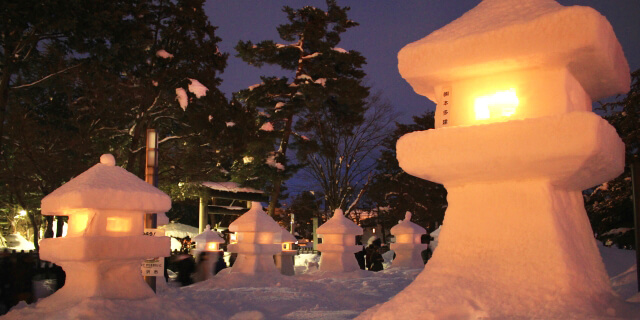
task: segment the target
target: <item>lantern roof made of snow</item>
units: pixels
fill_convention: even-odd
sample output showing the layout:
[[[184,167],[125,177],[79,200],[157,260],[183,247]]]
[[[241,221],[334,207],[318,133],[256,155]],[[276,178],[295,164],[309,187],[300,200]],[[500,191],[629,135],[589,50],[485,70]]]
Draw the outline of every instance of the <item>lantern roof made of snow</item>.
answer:
[[[224,243],[225,241],[217,232],[213,231],[210,229],[210,225],[206,225],[205,230],[201,233],[194,237],[192,240],[193,241],[200,244],[201,243],[205,244],[208,243],[212,242],[217,243]]]
[[[253,232],[280,233],[282,228],[268,215],[264,212],[260,203],[258,202],[252,202],[251,209],[242,215],[229,225],[229,231],[234,232]]]
[[[67,215],[73,212],[65,212],[69,210],[83,208],[105,210],[134,211],[146,213],[164,213],[171,208],[171,198],[160,190],[147,183],[128,171],[115,165],[115,158],[108,153],[100,157],[100,162],[63,185],[42,199],[41,204],[41,211],[43,215]]]
[[[449,24],[422,39],[405,46],[398,54],[400,74],[409,82],[416,92],[435,101],[434,87],[465,79],[511,71],[543,67],[566,67],[594,100],[629,91],[630,73],[628,64],[621,47],[610,24],[605,17],[590,7],[578,6],[563,6],[552,0],[484,0],[477,6]]]
[[[411,213],[406,211],[405,219],[399,222],[396,226],[392,227],[390,231],[392,235],[411,234],[426,234],[426,229],[410,221],[411,217]]]
[[[282,228],[281,229],[281,243],[289,242],[294,243],[298,241],[298,239],[288,231],[286,229]]]
[[[361,235],[363,234],[363,230],[360,226],[356,225],[353,221],[345,217],[343,212],[340,208],[334,211],[334,216],[316,230],[318,234],[346,234]]]

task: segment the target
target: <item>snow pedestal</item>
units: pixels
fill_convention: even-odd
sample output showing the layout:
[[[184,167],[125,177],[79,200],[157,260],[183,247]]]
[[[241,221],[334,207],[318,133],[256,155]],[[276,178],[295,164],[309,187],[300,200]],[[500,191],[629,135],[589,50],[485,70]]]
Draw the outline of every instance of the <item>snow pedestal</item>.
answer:
[[[397,155],[400,166],[409,174],[443,184],[448,192],[448,205],[437,249],[425,269],[411,285],[377,309],[366,312],[361,318],[411,318],[418,314],[423,318],[589,318],[624,316],[628,309],[612,292],[583,204],[582,190],[617,177],[624,169],[624,144],[606,121],[591,112],[591,101],[629,90],[629,68],[611,26],[599,13],[588,7],[564,7],[552,0],[486,0],[457,20],[421,40],[406,46],[399,54],[399,71],[416,91],[436,102],[436,129],[406,134],[397,143]]]
[[[223,255],[223,251],[220,248],[220,244],[226,242],[218,233],[211,230],[210,225],[206,225],[204,231],[196,236],[192,239],[196,244],[195,250],[198,256],[203,253],[202,259],[206,259],[200,262],[204,271],[198,275],[201,277],[198,281],[203,281],[212,277],[214,267],[219,258]]]
[[[425,267],[422,259],[421,252],[428,248],[428,244],[421,243],[421,236],[427,233],[425,229],[410,221],[411,217],[411,213],[407,212],[403,221],[401,221],[395,226],[391,228],[391,234],[395,236],[395,243],[392,243],[390,249],[394,251],[396,256],[392,263],[392,267],[421,268]]]
[[[263,211],[259,202],[253,202],[250,210],[230,224],[229,230],[236,233],[236,237],[237,243],[228,245],[228,251],[239,254],[231,270],[232,273],[243,273],[247,274],[266,273],[279,273],[275,265],[273,256],[281,251],[280,238],[281,227],[270,217]]]
[[[322,239],[322,243],[317,245],[318,249],[321,253],[320,266],[319,270],[334,272],[348,272],[355,271],[360,269],[354,254],[363,248],[355,243],[355,235],[363,235],[363,229],[350,220],[345,217],[341,209],[337,209],[334,213],[334,216],[316,230]]]
[[[85,298],[128,299],[142,299],[154,296],[153,292],[144,281],[140,269],[142,260],[151,257],[165,257],[169,255],[170,238],[144,236],[144,214],[149,213],[163,213],[171,208],[170,198],[160,190],[146,183],[134,175],[115,165],[115,159],[110,155],[103,155],[99,163],[54,191],[42,200],[41,207],[43,215],[69,215],[69,223],[67,236],[63,238],[43,239],[40,244],[40,258],[60,265],[66,273],[66,279],[64,287],[49,297],[39,302],[39,306],[61,306],[76,303]]]
[[[275,263],[281,274],[291,276],[295,275],[294,262],[294,257],[297,253],[293,246],[297,240],[292,234],[285,229],[281,227],[280,239],[282,247],[282,251],[275,255]]]

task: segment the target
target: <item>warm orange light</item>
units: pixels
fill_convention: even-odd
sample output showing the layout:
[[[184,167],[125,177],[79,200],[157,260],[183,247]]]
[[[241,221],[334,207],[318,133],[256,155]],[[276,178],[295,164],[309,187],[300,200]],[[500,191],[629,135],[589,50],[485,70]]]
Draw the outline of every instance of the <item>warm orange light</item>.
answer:
[[[514,114],[519,103],[519,101],[514,88],[506,91],[499,91],[491,95],[476,97],[474,107],[476,120],[482,120],[508,117]]]
[[[87,227],[89,215],[89,213],[76,213],[72,215],[70,215],[68,229],[69,227],[69,233],[74,234],[78,234],[84,232]]]
[[[292,247],[293,247],[293,243],[289,242],[286,242],[282,243],[282,250],[286,250],[289,251],[293,250]]]
[[[218,249],[219,244],[215,242],[208,242],[206,247],[206,251],[219,251],[219,247]]]
[[[127,232],[131,230],[131,219],[127,218],[113,217],[107,217],[106,231],[117,232]]]
[[[232,233],[234,234],[230,234],[230,241],[228,242],[232,243],[230,244],[237,243],[237,237],[236,233]]]

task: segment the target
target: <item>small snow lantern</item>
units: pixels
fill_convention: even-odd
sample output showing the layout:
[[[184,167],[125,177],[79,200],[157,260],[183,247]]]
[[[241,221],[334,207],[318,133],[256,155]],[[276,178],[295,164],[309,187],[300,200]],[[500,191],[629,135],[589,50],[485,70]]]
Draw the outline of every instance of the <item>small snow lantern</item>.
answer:
[[[391,229],[391,234],[395,236],[396,242],[391,244],[391,248],[396,254],[396,258],[393,260],[392,267],[423,268],[424,264],[420,253],[428,248],[428,244],[421,244],[421,236],[425,234],[427,230],[410,221],[411,217],[411,213],[407,212],[404,219]]]
[[[154,296],[153,292],[144,281],[140,271],[141,261],[148,257],[167,257],[170,252],[170,239],[166,237],[156,237],[144,236],[144,216],[148,213],[163,213],[171,209],[171,200],[167,195],[122,168],[115,166],[115,159],[111,154],[105,154],[100,158],[100,162],[43,198],[41,205],[42,215],[70,216],[67,237],[61,238],[43,239],[40,243],[40,258],[60,265],[67,274],[64,287],[41,303],[47,304],[74,303],[88,297],[123,299],[142,299]]]
[[[341,208],[334,211],[334,216],[316,230],[317,234],[322,238],[322,243],[318,245],[318,250],[322,252],[320,263],[320,270],[335,272],[350,272],[360,269],[354,254],[363,248],[355,243],[355,235],[363,235],[363,229],[350,220],[345,217]]]
[[[282,249],[281,253],[277,254],[275,258],[276,267],[279,269],[281,274],[286,275],[295,275],[294,266],[294,257],[297,253],[297,250],[293,247],[297,240],[290,232],[283,228],[279,228],[281,229],[280,238]]]
[[[274,261],[273,256],[281,251],[280,237],[281,227],[269,216],[263,211],[259,202],[252,202],[251,209],[230,224],[229,230],[236,233],[236,237],[237,243],[229,244],[228,251],[239,254],[232,268],[231,272],[236,272],[248,274],[265,273],[278,273]]]
[[[294,247],[295,243],[299,240],[293,236],[290,232],[283,228],[281,228],[281,236],[280,240],[282,245],[282,251],[294,252],[298,252],[297,251]]]
[[[205,230],[201,233],[192,239],[196,244],[196,250],[200,252],[217,252],[221,251],[220,247],[220,243],[224,243],[225,241],[218,233],[211,230],[210,225],[206,225]]]
[[[610,124],[592,111],[592,101],[628,91],[630,84],[629,67],[613,30],[606,18],[592,8],[581,6],[564,6],[553,0],[483,0],[477,6],[446,26],[403,48],[398,55],[400,73],[418,93],[437,103],[435,129],[409,133],[399,139],[396,148],[399,165],[407,174],[445,185],[448,204],[438,246],[427,266],[412,284],[376,310],[377,318],[409,318],[418,313],[429,314],[433,318],[450,316],[454,312],[458,318],[486,317],[491,318],[556,318],[565,313],[577,318],[604,318],[612,316],[623,302],[614,296],[584,208],[582,190],[615,178],[624,170],[624,144]]]

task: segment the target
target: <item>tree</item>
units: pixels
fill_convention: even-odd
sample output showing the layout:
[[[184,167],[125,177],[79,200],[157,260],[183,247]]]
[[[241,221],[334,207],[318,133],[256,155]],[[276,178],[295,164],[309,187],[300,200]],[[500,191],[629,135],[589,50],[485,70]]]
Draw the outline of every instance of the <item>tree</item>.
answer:
[[[296,168],[288,159],[287,153],[291,138],[301,143],[305,138],[305,133],[313,129],[316,123],[331,119],[342,125],[341,129],[346,131],[363,120],[364,100],[368,95],[368,89],[362,85],[363,72],[360,67],[365,63],[365,59],[356,51],[347,51],[338,47],[340,35],[358,24],[347,18],[348,7],[339,7],[334,0],[327,0],[327,11],[308,6],[297,10],[289,7],[283,7],[289,23],[277,27],[280,38],[288,43],[281,44],[268,40],[256,44],[240,41],[236,47],[238,54],[245,62],[259,67],[265,64],[278,65],[283,69],[294,72],[293,78],[263,77],[262,83],[239,92],[236,97],[252,109],[260,110],[263,115],[260,119],[262,128],[273,133],[272,145],[276,145],[276,151],[271,148],[267,155],[262,154],[258,158],[269,160],[271,170],[263,172],[260,176],[269,176],[271,181],[271,194],[268,214],[272,215],[280,197],[282,184]]]
[[[413,215],[413,222],[426,227],[428,231],[433,231],[442,223],[447,205],[446,198],[446,191],[442,185],[425,180],[409,175],[400,168],[397,160],[395,147],[398,139],[405,134],[414,131],[434,129],[434,112],[428,112],[423,115],[413,117],[414,123],[408,125],[396,123],[397,129],[384,142],[385,149],[377,162],[377,172],[374,178],[368,194],[369,200],[375,204],[378,222],[382,225],[389,227],[394,225],[400,220],[404,218],[405,212],[410,211]]]
[[[307,239],[313,239],[313,229],[312,218],[319,218],[321,222],[326,220],[326,216],[324,220],[322,210],[320,210],[322,199],[312,192],[306,191],[295,196],[286,211],[289,214],[295,214],[295,230],[300,237]]]
[[[308,164],[303,170],[309,181],[313,181],[323,192],[325,199],[325,209],[332,213],[337,209],[342,209],[348,216],[361,199],[372,177],[372,172],[376,164],[374,157],[379,150],[383,142],[391,133],[391,126],[396,117],[390,104],[382,100],[379,93],[367,99],[364,121],[354,126],[348,131],[343,129],[339,119],[330,118],[325,121],[318,121],[311,124],[309,138],[301,143],[298,154],[299,161]]]
[[[22,207],[28,212],[37,236],[40,199],[69,179],[95,163],[100,153],[111,152],[129,170],[142,176],[144,172],[144,145],[146,128],[155,128],[161,133],[161,178],[166,180],[165,186],[175,184],[182,179],[222,177],[230,166],[235,153],[225,151],[243,148],[241,139],[235,139],[226,123],[231,121],[246,122],[243,106],[228,104],[217,88],[221,80],[217,76],[225,68],[227,55],[217,49],[218,38],[204,13],[201,0],[179,0],[115,1],[106,3],[90,1],[51,1],[3,4],[3,10],[12,14],[5,22],[0,52],[2,79],[7,79],[0,88],[2,95],[2,160],[0,183],[4,188],[0,196],[1,202]],[[31,15],[29,4],[37,8]]]
[[[636,70],[632,75],[632,83],[630,91],[619,101],[603,104],[600,109],[608,114],[604,118],[614,126],[625,144],[625,161],[626,165],[623,174],[612,180],[594,188],[587,190],[584,194],[586,210],[597,238],[607,244],[614,244],[621,248],[635,249],[634,238],[635,234],[631,175],[630,164],[634,161],[638,161],[638,151],[640,147],[640,70]]]

